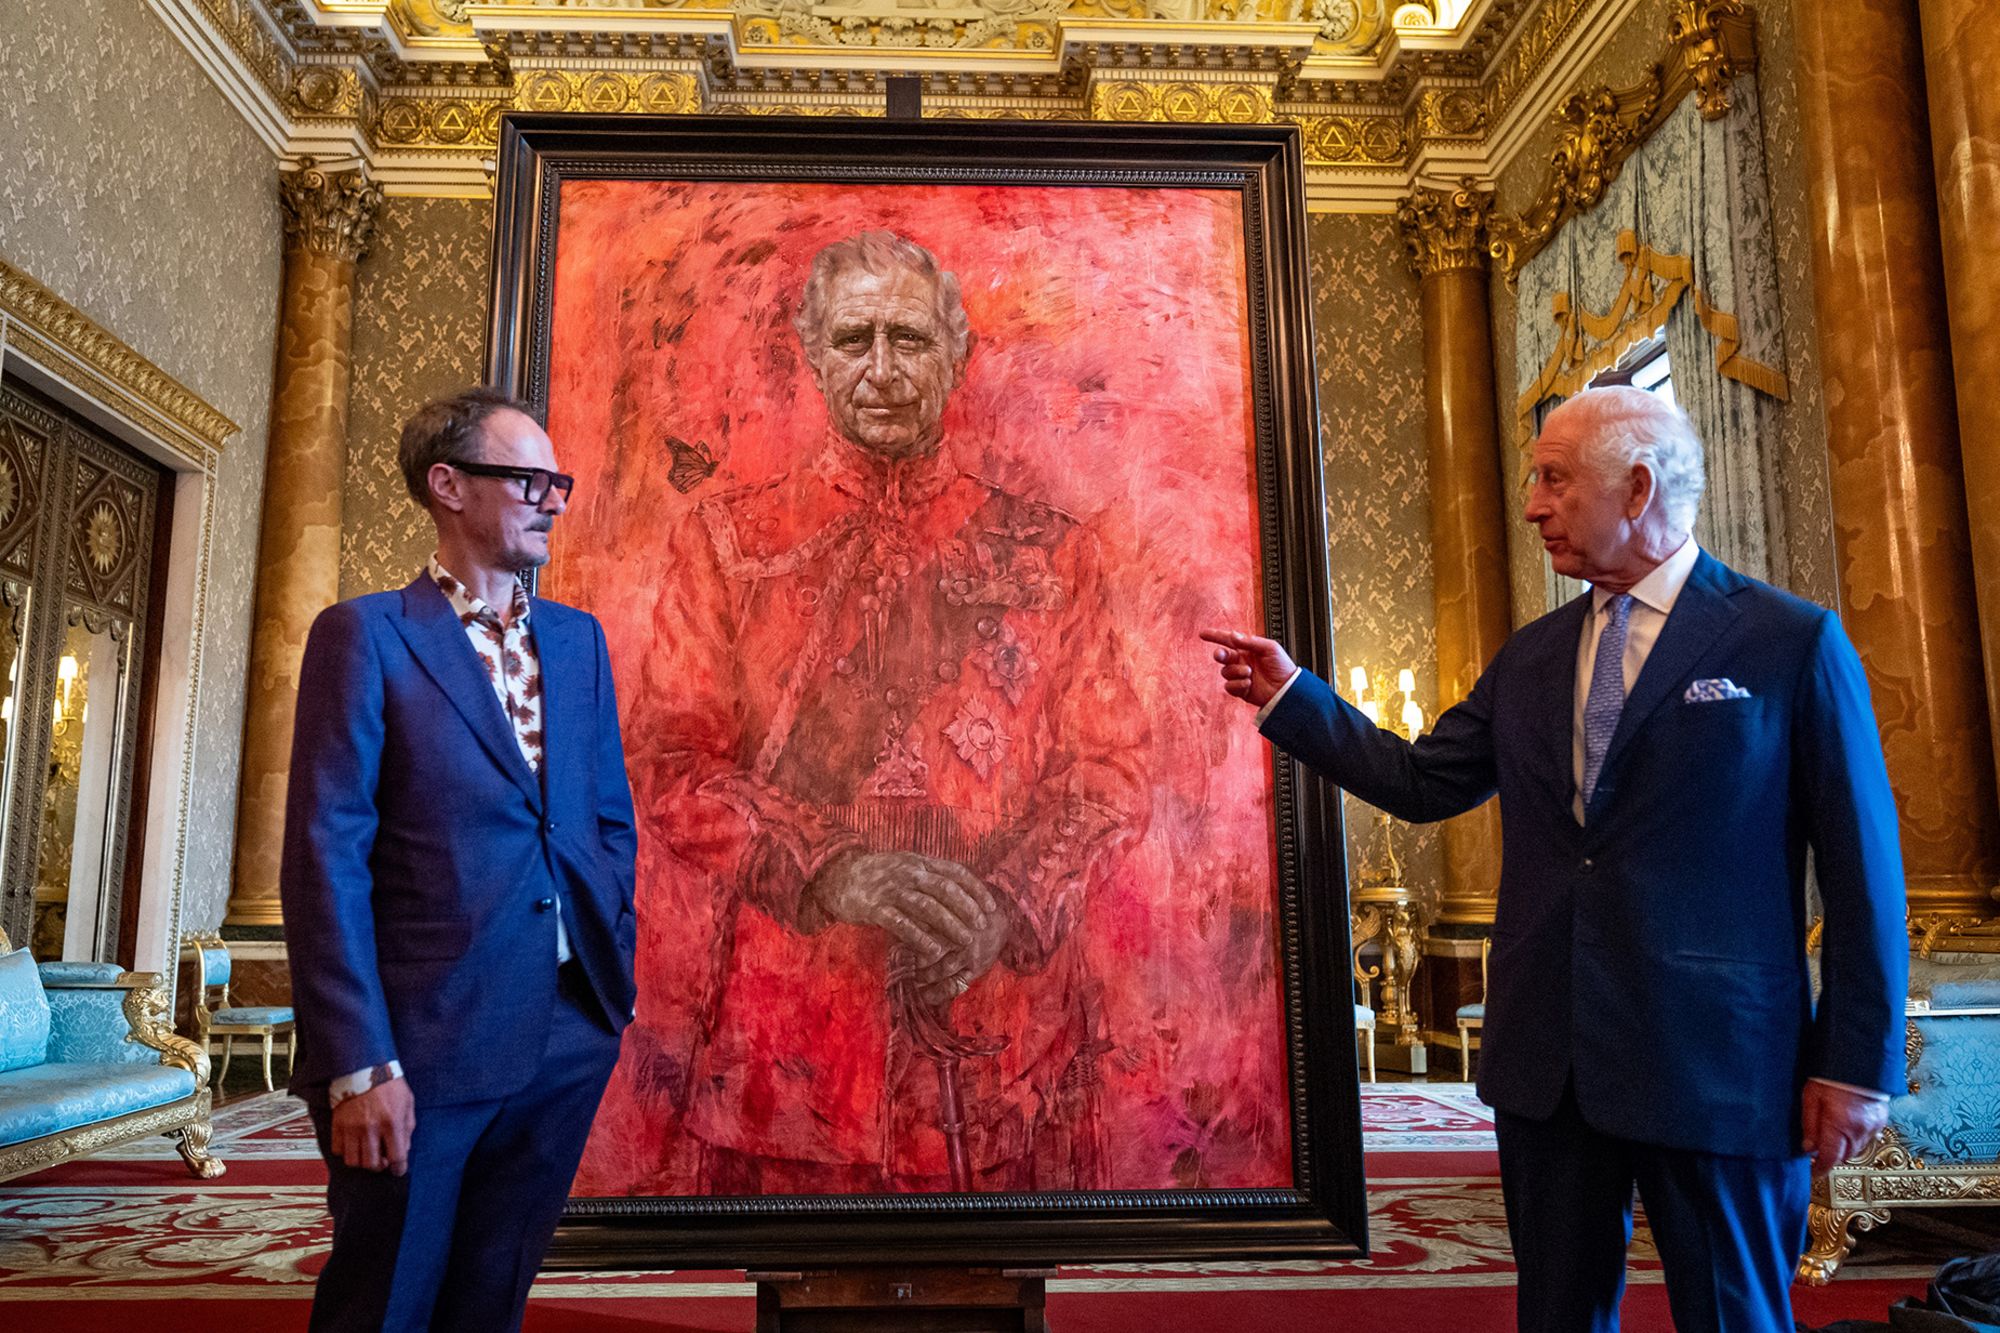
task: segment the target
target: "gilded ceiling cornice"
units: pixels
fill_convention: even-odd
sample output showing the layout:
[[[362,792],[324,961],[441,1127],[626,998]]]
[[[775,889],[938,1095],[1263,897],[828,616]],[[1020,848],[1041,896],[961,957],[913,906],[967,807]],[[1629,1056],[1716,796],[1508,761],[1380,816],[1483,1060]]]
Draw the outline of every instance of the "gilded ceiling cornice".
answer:
[[[1490,250],[1510,282],[1570,218],[1597,206],[1629,157],[1687,96],[1695,95],[1701,116],[1713,120],[1727,114],[1732,105],[1731,86],[1737,76],[1756,68],[1755,13],[1744,0],[1674,0],[1665,50],[1643,79],[1623,89],[1602,85],[1575,92],[1560,105],[1555,116],[1563,128],[1543,184],[1532,203],[1519,214],[1492,220]]]
[[[926,115],[1003,118],[1101,118],[1298,124],[1314,206],[1392,211],[1420,177],[1472,175],[1489,184],[1504,164],[1496,132],[1521,120],[1516,108],[1574,61],[1580,33],[1618,22],[1634,0],[1433,0],[1420,8],[1393,0],[732,0],[602,0],[595,5],[499,0],[147,0],[198,52],[218,83],[282,156],[361,157],[390,194],[481,194],[504,112],[881,114],[887,76],[918,76]]]
[[[22,357],[135,423],[147,435],[169,445],[197,464],[204,464],[240,428],[224,414],[23,271],[0,259],[0,315],[4,317],[6,354]]]

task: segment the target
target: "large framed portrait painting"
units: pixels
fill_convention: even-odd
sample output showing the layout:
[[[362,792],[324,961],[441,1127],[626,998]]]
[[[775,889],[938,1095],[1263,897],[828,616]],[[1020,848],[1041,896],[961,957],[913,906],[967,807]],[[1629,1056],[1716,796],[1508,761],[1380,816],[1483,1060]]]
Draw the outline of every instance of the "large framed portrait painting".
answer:
[[[514,117],[504,125],[498,183],[491,372],[540,407],[576,490],[538,590],[596,615],[608,639],[640,835],[636,897],[638,1005],[574,1187],[555,1259],[604,1266],[915,1260],[1014,1262],[1357,1254],[1365,1239],[1338,806],[1258,738],[1248,709],[1223,695],[1198,629],[1239,625],[1279,635],[1322,671],[1331,660],[1299,149],[1289,129],[779,120]]]

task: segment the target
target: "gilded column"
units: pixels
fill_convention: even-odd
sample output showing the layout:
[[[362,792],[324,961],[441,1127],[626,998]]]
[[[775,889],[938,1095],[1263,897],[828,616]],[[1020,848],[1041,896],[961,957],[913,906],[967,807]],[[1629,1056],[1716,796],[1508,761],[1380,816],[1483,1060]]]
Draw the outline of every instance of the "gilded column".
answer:
[[[1996,784],[1987,705],[1973,625],[1977,624],[1959,423],[1953,386],[1917,0],[1799,0],[1794,6],[1799,55],[1797,83],[1805,132],[1816,312],[1825,396],[1841,616],[1867,670],[1898,807],[1912,916],[1986,913],[1996,876]]]
[[[1504,642],[1511,628],[1505,535],[1505,493],[1493,377],[1485,229],[1494,198],[1467,180],[1453,191],[1419,188],[1400,204],[1397,217],[1420,286],[1425,358],[1426,415],[1440,709],[1460,703]],[[1444,880],[1439,922],[1491,924],[1498,886],[1500,827],[1497,803],[1492,803],[1443,825]]]
[[[238,925],[279,925],[278,871],[299,671],[307,632],[319,611],[337,600],[355,277],[382,195],[361,170],[324,172],[309,157],[280,178],[280,193],[286,238],[277,365],[271,416],[246,710],[233,888],[225,922]]]
[[[1969,513],[1988,516],[2000,511],[2000,333],[2000,153],[2000,29],[1983,0],[1921,0],[1921,16],[1927,91],[1964,469]],[[1971,545],[1989,716],[2000,716],[2000,524],[1990,517],[1971,526]]]

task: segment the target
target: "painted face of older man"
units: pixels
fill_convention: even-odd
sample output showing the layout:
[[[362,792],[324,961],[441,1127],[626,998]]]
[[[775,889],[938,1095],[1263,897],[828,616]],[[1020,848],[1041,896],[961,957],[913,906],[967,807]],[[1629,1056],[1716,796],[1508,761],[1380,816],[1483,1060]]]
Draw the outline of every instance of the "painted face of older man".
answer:
[[[963,364],[953,358],[951,341],[940,317],[938,279],[901,266],[882,273],[852,266],[832,278],[819,339],[813,355],[813,371],[835,425],[844,437],[862,448],[889,458],[911,457],[928,451],[939,440],[944,405],[962,377]]]

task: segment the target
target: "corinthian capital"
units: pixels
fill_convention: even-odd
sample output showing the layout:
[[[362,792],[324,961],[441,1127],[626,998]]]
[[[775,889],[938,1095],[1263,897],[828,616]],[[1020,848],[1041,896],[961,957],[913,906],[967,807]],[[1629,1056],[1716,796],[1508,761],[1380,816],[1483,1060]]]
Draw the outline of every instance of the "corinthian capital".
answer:
[[[303,157],[294,171],[280,172],[280,192],[287,250],[305,250],[357,262],[365,252],[383,195],[381,188],[368,180],[364,168],[329,173],[321,169],[315,158]]]
[[[1493,192],[1477,188],[1472,177],[1464,177],[1457,188],[1449,191],[1419,186],[1399,204],[1396,215],[1413,271],[1421,278],[1456,269],[1483,269],[1487,262],[1483,234],[1493,206]]]

